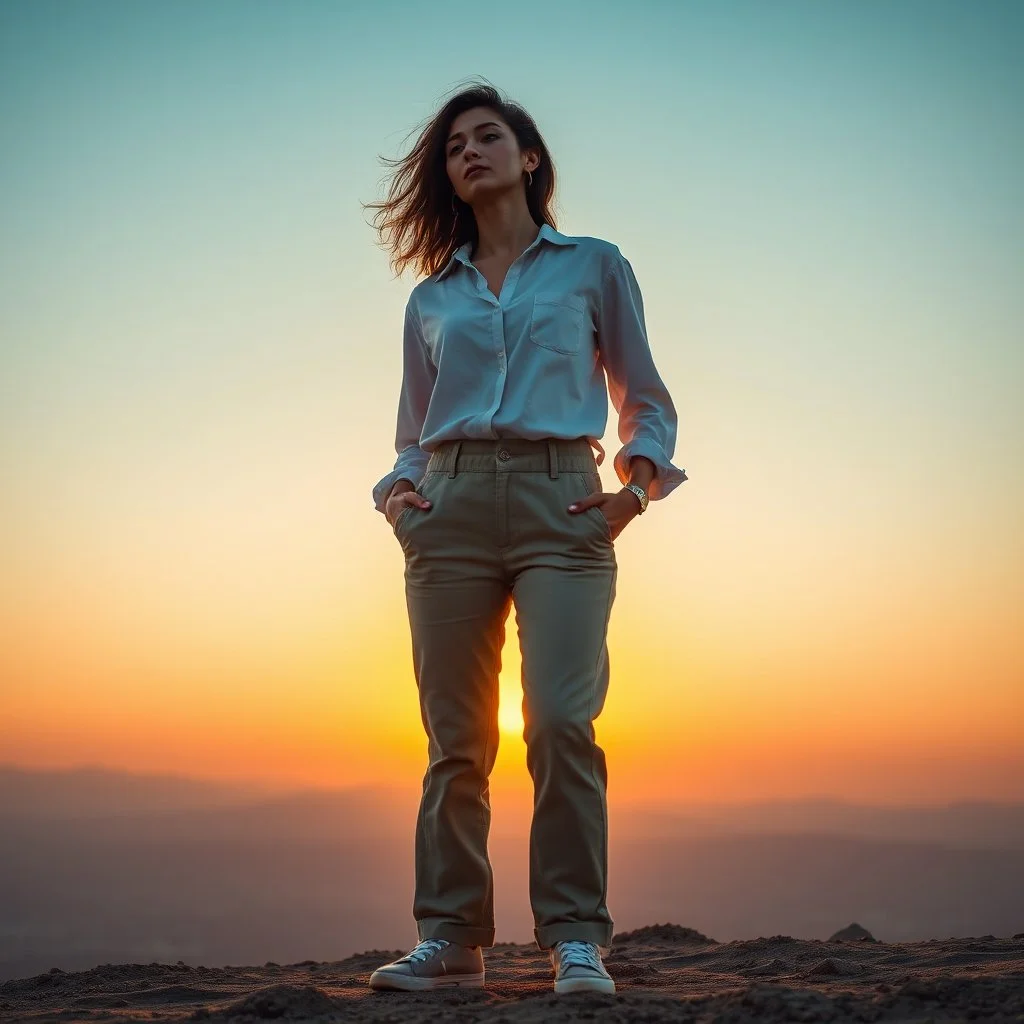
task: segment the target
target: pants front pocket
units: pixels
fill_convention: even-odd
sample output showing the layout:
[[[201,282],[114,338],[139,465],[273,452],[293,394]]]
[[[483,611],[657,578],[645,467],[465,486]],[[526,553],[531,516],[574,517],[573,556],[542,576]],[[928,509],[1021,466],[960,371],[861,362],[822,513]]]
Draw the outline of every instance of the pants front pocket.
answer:
[[[600,476],[595,472],[583,472],[578,474],[588,496],[602,490]],[[605,537],[609,543],[614,543],[609,522],[599,507],[591,506],[585,510],[585,514],[598,518]]]
[[[434,502],[427,491],[431,490],[436,479],[441,474],[437,471],[427,471],[415,491],[422,497],[431,500],[431,507],[427,509],[422,509],[416,506],[409,504],[400,512],[393,525],[393,530],[396,536],[399,534],[400,529],[411,515],[426,516],[434,511]]]

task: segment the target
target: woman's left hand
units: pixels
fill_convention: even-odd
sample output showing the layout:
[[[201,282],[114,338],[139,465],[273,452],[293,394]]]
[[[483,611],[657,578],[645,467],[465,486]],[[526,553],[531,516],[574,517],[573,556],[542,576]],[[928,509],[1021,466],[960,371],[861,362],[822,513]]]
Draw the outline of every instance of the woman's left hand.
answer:
[[[569,514],[578,514],[593,506],[599,507],[602,513],[608,521],[612,540],[616,539],[628,522],[640,514],[638,498],[630,491],[624,488],[618,492],[594,492],[576,501],[568,507]]]

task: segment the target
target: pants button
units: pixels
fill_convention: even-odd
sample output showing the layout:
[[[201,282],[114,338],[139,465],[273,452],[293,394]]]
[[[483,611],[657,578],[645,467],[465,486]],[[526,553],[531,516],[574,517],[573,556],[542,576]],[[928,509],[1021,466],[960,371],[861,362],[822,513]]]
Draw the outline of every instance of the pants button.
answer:
[[[502,448],[498,450],[498,457],[503,461],[508,461],[511,457],[510,453],[506,449]]]

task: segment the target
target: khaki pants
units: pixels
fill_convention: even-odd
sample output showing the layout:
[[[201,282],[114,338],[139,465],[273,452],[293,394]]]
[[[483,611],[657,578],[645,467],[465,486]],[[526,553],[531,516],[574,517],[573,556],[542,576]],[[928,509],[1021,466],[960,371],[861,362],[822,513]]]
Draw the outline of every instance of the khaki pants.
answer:
[[[607,630],[618,570],[608,522],[598,508],[570,514],[569,503],[602,488],[592,448],[586,439],[511,439],[449,441],[433,452],[418,492],[433,503],[426,511],[410,505],[400,513],[393,529],[405,553],[405,580],[415,673],[429,757],[415,833],[415,893],[413,909],[420,940],[435,936],[466,945],[494,945],[493,878],[487,847],[490,823],[489,778],[498,749],[498,680],[507,613],[514,603],[522,658],[524,736],[534,789],[534,810],[530,836],[530,893],[537,946],[546,950],[562,939],[581,939],[610,949],[614,925],[606,905],[608,849],[606,760],[591,724],[603,708],[609,681]]]

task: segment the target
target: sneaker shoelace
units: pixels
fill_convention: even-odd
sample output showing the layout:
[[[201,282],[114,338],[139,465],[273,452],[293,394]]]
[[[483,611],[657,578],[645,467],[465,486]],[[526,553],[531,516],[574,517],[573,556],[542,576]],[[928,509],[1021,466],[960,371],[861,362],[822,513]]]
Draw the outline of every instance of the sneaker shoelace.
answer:
[[[559,962],[562,967],[573,965],[588,967],[601,971],[603,966],[596,944],[578,940],[564,940],[559,943]]]
[[[448,940],[440,939],[428,939],[420,942],[414,949],[404,956],[400,958],[400,961],[410,961],[425,960],[449,944]]]

